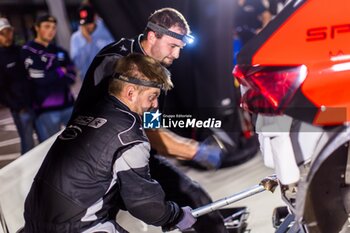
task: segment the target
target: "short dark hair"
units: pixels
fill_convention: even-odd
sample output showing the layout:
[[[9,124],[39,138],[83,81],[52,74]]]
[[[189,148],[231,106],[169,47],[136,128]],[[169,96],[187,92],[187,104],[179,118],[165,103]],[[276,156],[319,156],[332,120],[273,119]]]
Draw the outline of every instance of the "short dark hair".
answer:
[[[51,22],[57,24],[57,21],[55,17],[51,15],[47,14],[42,15],[38,16],[35,22],[35,26],[39,26],[40,28],[40,24],[43,22]]]
[[[171,8],[162,8],[158,10],[157,10],[153,13],[152,13],[148,19],[148,21],[168,29],[173,26],[177,26],[181,29],[183,34],[190,34],[190,28],[185,18],[180,12],[175,9]],[[153,30],[147,27],[146,27],[143,33],[146,37],[148,33],[148,32]],[[161,38],[163,34],[157,33],[156,34],[157,38]]]
[[[114,73],[122,76],[135,78],[140,80],[151,81],[158,84],[162,84],[164,91],[170,90],[173,86],[170,77],[170,72],[157,61],[153,58],[146,55],[141,54],[137,53],[132,53],[125,57],[118,59],[115,64]],[[123,81],[119,79],[112,78],[109,85],[109,92],[113,94],[119,94],[124,86],[127,82],[127,80]]]

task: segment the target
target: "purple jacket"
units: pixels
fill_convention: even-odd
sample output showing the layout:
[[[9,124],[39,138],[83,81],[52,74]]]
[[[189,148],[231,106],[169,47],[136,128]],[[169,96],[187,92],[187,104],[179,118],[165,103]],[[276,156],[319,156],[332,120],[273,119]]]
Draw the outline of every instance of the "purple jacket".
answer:
[[[34,108],[37,113],[54,110],[58,110],[73,106],[74,102],[74,97],[69,87],[75,82],[76,76],[75,69],[73,64],[69,57],[68,53],[63,49],[53,44],[50,44],[46,47],[33,41],[29,41],[22,49],[21,54],[29,79],[33,83],[34,89]]]

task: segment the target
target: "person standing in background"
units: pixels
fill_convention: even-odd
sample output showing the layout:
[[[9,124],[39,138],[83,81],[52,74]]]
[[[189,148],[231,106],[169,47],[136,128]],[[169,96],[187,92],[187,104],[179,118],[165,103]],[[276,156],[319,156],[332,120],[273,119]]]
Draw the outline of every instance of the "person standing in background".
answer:
[[[261,30],[265,27],[270,20],[271,20],[272,16],[268,8],[264,4],[262,0],[237,0],[237,6],[236,4],[237,10],[235,11],[234,24],[234,30],[238,35],[243,45],[245,44]]]
[[[34,147],[33,131],[34,121],[34,112],[32,108],[32,88],[31,84],[27,78],[25,69],[20,57],[21,47],[15,44],[13,40],[14,30],[6,18],[0,18],[0,103],[9,108],[20,138],[21,146],[21,154],[25,153]]]
[[[97,53],[105,46],[110,43],[114,41],[112,36],[107,29],[101,19],[97,17],[95,10],[89,5],[85,4],[79,8],[79,29],[72,34],[70,42],[70,52],[71,58],[79,71],[80,79],[84,79],[86,72],[94,58]]]
[[[70,88],[75,81],[76,77],[75,68],[67,52],[63,49],[51,43],[56,35],[56,20],[53,16],[47,15],[39,16],[34,26],[36,35],[34,40],[25,44],[22,49],[21,54],[29,79],[34,87],[34,109],[36,113],[36,118],[35,123],[38,135],[39,143],[47,139],[60,130],[62,125],[66,125],[71,115],[74,102],[74,98]]]

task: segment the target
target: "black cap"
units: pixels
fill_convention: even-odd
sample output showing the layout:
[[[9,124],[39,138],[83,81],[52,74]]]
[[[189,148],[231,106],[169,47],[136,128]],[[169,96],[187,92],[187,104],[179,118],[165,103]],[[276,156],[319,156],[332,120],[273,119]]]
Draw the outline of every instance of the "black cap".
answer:
[[[56,24],[57,22],[56,18],[50,15],[46,14],[47,15],[42,15],[37,18],[35,22],[35,25],[39,26],[42,22],[51,22]]]
[[[88,5],[84,5],[79,8],[79,24],[82,25],[90,23],[93,23],[95,20],[95,10],[90,6]]]

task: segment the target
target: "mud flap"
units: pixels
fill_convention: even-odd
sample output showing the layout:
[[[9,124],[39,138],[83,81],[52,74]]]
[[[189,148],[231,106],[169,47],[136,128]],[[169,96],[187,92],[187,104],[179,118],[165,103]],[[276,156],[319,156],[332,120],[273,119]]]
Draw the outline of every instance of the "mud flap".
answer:
[[[350,139],[348,129],[345,127],[340,127],[334,129],[327,134],[331,135],[325,144],[321,145],[321,149],[316,151],[315,157],[311,165],[309,173],[306,179],[306,188],[307,190],[304,197],[305,204],[303,210],[303,216],[302,220],[307,227],[310,233],[337,233],[342,229],[345,222],[347,222],[348,214],[346,209],[349,202],[348,193],[348,188],[345,181],[348,156],[348,144]]]

